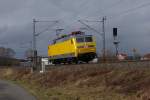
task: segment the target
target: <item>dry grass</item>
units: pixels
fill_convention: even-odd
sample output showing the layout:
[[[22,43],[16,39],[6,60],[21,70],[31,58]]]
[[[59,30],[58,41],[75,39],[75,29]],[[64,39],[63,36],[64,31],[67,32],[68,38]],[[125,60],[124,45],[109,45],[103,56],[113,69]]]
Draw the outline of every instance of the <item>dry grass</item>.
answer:
[[[3,78],[19,82],[25,86],[35,95],[41,100],[150,100],[150,68],[146,67],[146,68],[139,67],[141,68],[132,67],[134,68],[128,67],[109,67],[105,66],[101,67],[100,66],[95,64],[96,65],[90,65],[74,66],[76,65],[71,66],[67,66],[56,68],[50,70],[46,73],[42,74],[37,73],[31,74],[29,70],[19,69],[10,69],[12,68],[5,69],[1,69],[0,72],[1,76],[0,77]]]

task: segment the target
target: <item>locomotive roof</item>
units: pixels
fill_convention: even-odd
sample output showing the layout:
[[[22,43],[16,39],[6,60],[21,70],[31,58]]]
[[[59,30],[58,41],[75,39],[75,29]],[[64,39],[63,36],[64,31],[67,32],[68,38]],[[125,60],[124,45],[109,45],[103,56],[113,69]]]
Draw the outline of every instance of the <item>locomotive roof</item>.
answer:
[[[60,37],[56,39],[53,39],[57,41],[58,40],[68,38],[78,37],[83,36],[93,36],[91,35],[87,35],[83,34],[85,35],[81,34],[77,34],[79,35],[69,35]]]
[[[62,35],[62,36],[55,39],[52,41],[56,42],[60,40],[64,40],[75,37],[84,36],[93,36],[91,35],[85,35],[85,33],[80,31],[75,31],[77,32],[72,32],[71,34],[67,35]]]

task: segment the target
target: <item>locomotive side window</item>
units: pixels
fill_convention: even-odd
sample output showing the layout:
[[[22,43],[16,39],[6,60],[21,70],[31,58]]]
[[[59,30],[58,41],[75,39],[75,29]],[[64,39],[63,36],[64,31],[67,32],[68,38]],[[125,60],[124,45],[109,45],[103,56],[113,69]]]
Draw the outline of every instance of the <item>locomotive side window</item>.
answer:
[[[84,42],[84,38],[82,37],[77,37],[76,40],[78,43],[83,42]]]
[[[93,41],[92,37],[85,37],[85,42],[92,42]]]

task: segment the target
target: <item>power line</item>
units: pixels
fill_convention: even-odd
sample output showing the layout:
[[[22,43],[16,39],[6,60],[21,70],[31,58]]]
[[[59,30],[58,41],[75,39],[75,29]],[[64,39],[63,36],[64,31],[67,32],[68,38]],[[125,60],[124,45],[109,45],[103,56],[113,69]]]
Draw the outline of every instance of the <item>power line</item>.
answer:
[[[35,34],[37,35],[35,36],[38,36],[43,33],[48,31],[48,29],[49,31],[51,27],[55,25],[54,24],[58,23],[58,21],[55,21],[53,24],[49,25],[47,25],[49,26],[40,32]]]
[[[102,34],[99,32],[95,29],[84,23],[83,21],[79,20],[78,20],[80,23],[84,25],[88,28],[92,30],[98,34]]]
[[[121,15],[127,14],[136,10],[147,7],[148,6],[150,6],[150,2],[146,3],[145,3],[141,5],[137,6],[133,8],[131,8],[118,14],[115,14],[117,15],[110,17],[113,18],[116,17],[114,18],[118,17],[123,16]]]
[[[123,2],[123,0],[118,0],[118,1],[114,3],[111,5],[109,6],[111,7],[101,10],[104,12],[105,12],[115,7]]]
[[[119,0],[116,2],[109,6],[111,7],[104,9],[105,13],[108,9],[109,10],[117,6],[123,2],[124,1],[128,1],[126,0]],[[133,0],[136,1],[140,1],[138,0]]]
[[[52,22],[58,23],[58,20],[52,21],[41,20],[37,20],[33,19],[33,50],[36,50],[36,37],[45,32],[49,30],[51,28],[49,27],[54,25],[50,25],[49,24],[48,28],[47,28],[44,30],[38,33],[36,31],[36,23],[41,22],[39,23],[43,22],[46,23],[44,22],[49,22],[47,23]]]
[[[125,0],[119,0],[111,5],[110,5],[110,7],[106,8],[106,9],[102,10],[104,12],[108,11],[108,10],[110,10],[115,7],[122,3],[122,2],[125,1]],[[139,1],[139,0],[135,0],[135,1]],[[127,0],[126,0],[127,1]]]

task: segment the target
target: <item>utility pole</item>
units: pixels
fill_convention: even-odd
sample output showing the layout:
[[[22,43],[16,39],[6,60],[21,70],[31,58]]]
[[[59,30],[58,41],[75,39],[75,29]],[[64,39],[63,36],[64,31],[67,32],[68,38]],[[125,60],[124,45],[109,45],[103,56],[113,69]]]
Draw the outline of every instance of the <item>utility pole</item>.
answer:
[[[103,59],[105,63],[106,60],[106,45],[105,32],[105,26],[106,16],[102,18],[102,25],[103,23],[102,27],[103,37]]]
[[[33,50],[36,50],[36,22],[37,22],[34,18],[33,20]]]
[[[36,22],[37,22],[34,18],[33,20],[33,65],[31,71],[32,73],[35,69],[36,71],[37,61],[37,56],[36,43]]]
[[[37,51],[36,44],[37,46],[36,41],[36,37],[40,35],[42,33],[48,30],[47,28],[45,31],[44,31],[37,33],[36,30],[36,23],[39,22],[53,22],[58,23],[58,21],[50,21],[44,20],[46,21],[42,20],[44,21],[40,20],[33,19],[33,65],[31,71],[32,72],[37,69]]]

